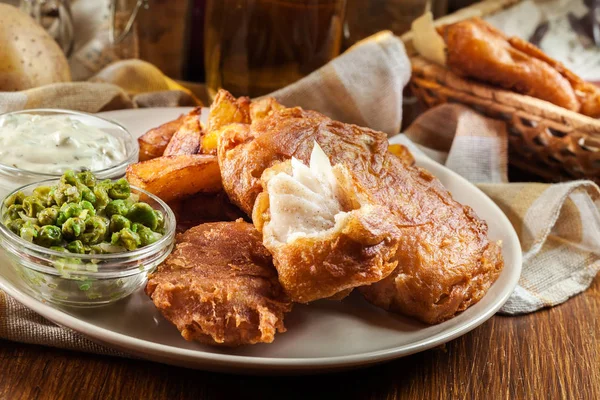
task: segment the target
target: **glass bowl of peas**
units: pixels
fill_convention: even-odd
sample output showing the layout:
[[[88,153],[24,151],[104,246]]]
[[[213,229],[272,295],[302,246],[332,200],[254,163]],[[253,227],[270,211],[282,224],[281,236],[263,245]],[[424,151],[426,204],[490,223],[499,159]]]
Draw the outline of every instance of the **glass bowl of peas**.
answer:
[[[176,223],[174,214],[167,204],[149,192],[130,186],[126,179],[112,180],[99,180],[90,172],[67,171],[61,178],[48,180],[23,186],[6,196],[0,207],[0,244],[20,277],[41,299],[57,304],[76,307],[92,307],[105,305],[127,297],[146,283],[147,277],[173,250]]]

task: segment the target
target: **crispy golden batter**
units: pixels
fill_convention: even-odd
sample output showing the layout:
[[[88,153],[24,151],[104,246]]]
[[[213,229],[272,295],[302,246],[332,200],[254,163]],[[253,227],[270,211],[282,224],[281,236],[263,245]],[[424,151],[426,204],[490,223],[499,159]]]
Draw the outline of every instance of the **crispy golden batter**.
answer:
[[[239,221],[231,222],[209,223],[197,226],[177,236],[177,244],[173,252],[149,278],[146,291],[165,318],[174,324],[186,340],[195,340],[206,344],[229,346],[273,342],[276,332],[285,332],[283,321],[284,313],[291,311],[291,304],[281,289],[269,252],[262,246],[260,235],[251,224]]]
[[[249,213],[257,197],[263,190],[261,179],[265,170],[293,156],[308,165],[314,142],[318,143],[333,164],[342,164],[349,170],[370,203],[388,209],[387,222],[392,223],[400,232],[397,251],[394,256],[399,265],[384,281],[361,288],[366,298],[377,305],[434,324],[449,318],[478,301],[497,278],[503,266],[499,247],[487,239],[487,225],[475,215],[472,209],[453,200],[451,195],[434,176],[420,168],[409,165],[387,151],[387,138],[383,133],[334,121],[318,113],[297,108],[291,108],[277,112],[251,125],[243,124],[229,125],[220,138],[218,156],[225,189],[232,201]],[[256,206],[264,209],[262,202]]]
[[[310,158],[314,140],[318,143],[333,164],[343,164],[354,173],[372,162],[382,162],[382,156],[388,154],[387,148],[388,144],[386,135],[380,132],[334,121],[314,111],[306,111],[299,108],[288,108],[251,124],[231,124],[226,127],[220,140],[218,156],[224,188],[232,201],[250,215],[256,198],[262,190],[260,179],[264,170],[282,161],[288,160],[293,156],[306,163]],[[342,130],[341,134],[332,133],[337,130]]]
[[[389,152],[393,154],[399,158],[403,163],[409,166],[413,166],[415,163],[415,159],[406,146],[399,144],[390,144],[388,147]]]
[[[379,281],[392,272],[398,263],[394,259],[399,240],[399,230],[390,222],[387,208],[374,205],[365,197],[360,186],[345,166],[339,164],[331,170],[337,182],[336,201],[330,202],[333,208],[328,215],[323,203],[328,201],[310,190],[319,190],[314,179],[306,187],[293,179],[292,163],[288,160],[266,170],[262,175],[262,184],[264,191],[259,194],[253,213],[254,224],[263,234],[263,243],[271,253],[283,288],[293,301],[303,303],[325,298],[342,299],[355,287]],[[282,191],[273,190],[273,183],[282,178],[278,173],[284,173]],[[284,202],[278,206],[273,202]],[[303,219],[300,224],[295,219]],[[286,219],[288,215],[292,220]]]
[[[583,81],[560,63],[552,59],[532,44],[515,37],[508,38],[501,32],[479,18],[473,18],[438,28],[447,46],[447,64],[450,69],[459,74],[547,101],[570,110],[594,117],[600,116],[600,89]]]

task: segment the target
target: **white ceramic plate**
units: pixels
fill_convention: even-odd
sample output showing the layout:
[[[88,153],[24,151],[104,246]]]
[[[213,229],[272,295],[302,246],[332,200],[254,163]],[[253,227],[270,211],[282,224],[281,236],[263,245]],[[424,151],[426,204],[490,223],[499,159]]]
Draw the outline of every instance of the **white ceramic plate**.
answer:
[[[95,341],[144,358],[175,365],[210,370],[253,373],[309,373],[367,365],[404,356],[425,350],[449,341],[473,329],[491,317],[504,303],[512,292],[519,278],[521,267],[521,252],[517,236],[508,219],[494,203],[474,186],[456,174],[435,162],[419,157],[416,162],[437,176],[459,201],[472,206],[480,216],[488,222],[491,240],[503,240],[504,269],[499,278],[481,301],[458,316],[446,322],[433,326],[428,326],[374,307],[355,294],[341,302],[321,301],[307,306],[298,304],[285,320],[288,332],[276,336],[275,343],[250,346],[235,349],[220,349],[185,341],[171,324],[165,321],[141,289],[127,299],[105,308],[84,310],[63,308],[39,301],[18,278],[0,253],[0,287],[28,307],[56,323],[80,332]],[[118,121],[136,135],[140,135],[148,129],[176,117],[187,109],[166,108],[158,109],[127,110],[103,113],[107,117]]]

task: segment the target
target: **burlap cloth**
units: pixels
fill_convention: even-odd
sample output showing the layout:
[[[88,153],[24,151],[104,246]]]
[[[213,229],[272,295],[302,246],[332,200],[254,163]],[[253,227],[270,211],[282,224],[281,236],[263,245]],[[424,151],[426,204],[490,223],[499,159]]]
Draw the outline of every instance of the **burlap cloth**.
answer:
[[[524,258],[523,272],[517,289],[500,312],[510,314],[524,313],[559,304],[589,287],[600,267],[600,191],[594,183],[582,181],[554,185],[534,183],[507,183],[507,138],[504,123],[488,119],[459,105],[446,105],[431,110],[421,116],[405,133],[426,154],[474,182],[503,209],[520,237]],[[402,115],[402,89],[409,79],[410,67],[402,42],[388,33],[381,33],[359,44],[308,77],[273,94],[284,103],[318,110],[336,119],[372,127],[394,135],[399,129]],[[59,107],[93,112],[131,107],[187,105],[198,103],[190,93],[149,65],[139,61],[123,61],[106,68],[93,78],[93,82],[53,85],[16,93],[0,93],[0,111],[37,107]],[[95,344],[76,333],[54,325],[0,292],[0,337],[16,341],[40,344],[99,353],[117,354]]]

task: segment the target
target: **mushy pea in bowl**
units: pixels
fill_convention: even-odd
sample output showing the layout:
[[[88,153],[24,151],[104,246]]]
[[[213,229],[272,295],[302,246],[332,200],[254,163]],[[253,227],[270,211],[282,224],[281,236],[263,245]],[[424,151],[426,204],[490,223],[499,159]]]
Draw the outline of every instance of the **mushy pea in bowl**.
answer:
[[[89,171],[77,172],[70,170],[64,173],[60,179],[40,182],[22,187],[6,196],[1,206],[0,243],[17,272],[27,285],[45,300],[65,305],[82,307],[104,305],[123,298],[145,284],[147,274],[155,269],[172,250],[175,232],[175,217],[169,207],[157,197],[143,190],[130,186],[126,179],[110,180],[99,180]]]

